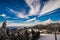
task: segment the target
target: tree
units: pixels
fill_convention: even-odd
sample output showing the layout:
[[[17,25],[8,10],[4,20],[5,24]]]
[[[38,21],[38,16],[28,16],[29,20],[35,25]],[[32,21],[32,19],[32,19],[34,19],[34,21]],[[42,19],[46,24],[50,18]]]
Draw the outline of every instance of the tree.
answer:
[[[4,21],[2,25],[2,28],[6,28],[6,21]]]

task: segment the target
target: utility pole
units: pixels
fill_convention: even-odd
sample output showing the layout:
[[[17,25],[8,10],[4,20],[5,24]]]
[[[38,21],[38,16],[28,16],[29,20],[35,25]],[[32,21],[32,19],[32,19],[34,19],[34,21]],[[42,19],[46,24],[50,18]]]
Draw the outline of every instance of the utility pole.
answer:
[[[55,37],[55,40],[57,40],[56,28],[57,26],[55,23],[54,27],[55,25],[54,30],[55,34],[54,32]]]

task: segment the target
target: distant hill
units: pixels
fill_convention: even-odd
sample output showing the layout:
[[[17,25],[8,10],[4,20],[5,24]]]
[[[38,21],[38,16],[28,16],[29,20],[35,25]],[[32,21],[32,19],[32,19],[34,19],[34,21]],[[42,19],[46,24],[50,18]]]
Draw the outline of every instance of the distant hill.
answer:
[[[36,25],[32,27],[34,28],[39,29],[42,30],[40,29],[45,29],[54,31],[54,27],[56,27],[56,28],[60,33],[60,23],[50,23],[52,24],[44,25]]]

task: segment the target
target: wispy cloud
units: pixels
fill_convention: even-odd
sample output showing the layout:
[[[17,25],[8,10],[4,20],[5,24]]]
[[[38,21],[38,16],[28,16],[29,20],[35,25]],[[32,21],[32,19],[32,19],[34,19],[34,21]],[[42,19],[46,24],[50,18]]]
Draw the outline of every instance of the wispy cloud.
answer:
[[[7,26],[10,27],[16,26],[19,27],[28,27],[33,26],[33,24],[25,22],[26,23],[18,23],[13,20],[11,21],[7,20]]]
[[[11,18],[6,15],[6,14],[2,13],[0,16],[6,18]]]
[[[10,27],[8,26],[13,27],[13,26],[22,27],[29,27],[33,26],[33,24],[27,23],[22,23],[24,24],[18,23],[8,23],[7,26]]]
[[[25,0],[26,4],[30,7],[30,9],[29,11],[28,14],[25,14],[25,10],[22,10],[22,12],[16,11],[15,10],[8,8],[11,12],[15,13],[15,15],[17,15],[17,17],[19,17],[19,18],[29,18],[29,16],[39,15],[39,17],[45,15],[47,13],[50,14],[53,13],[53,10],[57,9],[57,8],[60,8],[60,0],[49,0],[46,3],[44,3],[44,6],[41,8],[41,5],[43,5],[42,3],[40,3],[41,0]],[[42,9],[41,11],[40,9]],[[48,13],[49,11],[50,13]],[[27,10],[28,11],[28,10]],[[52,11],[52,12],[51,12]]]
[[[44,25],[52,23],[54,23],[53,19],[52,21],[51,18],[49,18],[49,19],[42,22]]]
[[[16,15],[20,18],[29,18],[28,15],[23,14],[23,13],[20,12]]]
[[[60,8],[60,0],[49,0],[44,6],[40,14],[39,15],[41,16],[45,14],[54,10],[58,8]]]
[[[40,5],[39,0],[25,0],[25,1],[30,8],[30,10],[28,14],[26,16],[25,14],[25,10],[22,10],[22,12],[19,12],[12,9],[8,8],[11,12],[16,13],[17,16],[21,18],[28,18],[29,16],[38,15],[38,14],[40,10]]]
[[[29,15],[28,13],[29,16],[36,15],[37,15],[40,10],[40,0],[27,0],[25,1],[30,8]]]
[[[0,16],[5,17],[6,17],[6,14],[2,13],[4,14],[1,14]]]
[[[35,25],[39,25],[37,24],[41,25],[39,24],[46,25],[52,23],[60,23],[60,20],[55,21],[51,20],[51,18],[48,19],[42,22],[43,21],[37,20],[35,19],[37,18],[30,19],[31,21],[26,22],[28,21],[26,21],[25,23],[14,23],[14,21],[9,21],[8,19],[7,24],[8,27],[18,26],[19,28],[19,26],[22,27],[31,27]],[[35,20],[34,23],[27,23],[33,21],[34,20]],[[2,25],[2,23],[0,23],[0,28]]]
[[[30,16],[34,15],[38,15],[41,16],[49,12],[53,13],[50,11],[56,10],[54,9],[60,8],[60,0],[48,0],[47,3],[45,3],[41,11],[40,8],[41,10],[41,5],[43,5],[43,4],[40,3],[40,0],[26,0],[26,2],[31,9],[30,10],[28,15]],[[40,13],[39,14],[39,12],[40,12]]]
[[[37,20],[36,19],[36,18],[34,18],[26,20],[24,23],[20,23],[14,22],[17,20],[10,20],[12,21],[8,20],[7,21],[7,26],[21,26],[25,27],[23,26],[29,27],[34,25],[36,24],[30,22]]]
[[[10,12],[14,13],[17,17],[22,18],[29,18],[28,15],[23,14],[26,12],[24,11],[22,12],[16,11],[10,8],[8,8],[9,12]]]
[[[31,18],[33,19],[29,19],[26,21],[24,22],[31,22],[36,20],[36,18]]]
[[[35,19],[34,25],[35,25],[39,24],[40,26],[40,24],[45,25],[52,23],[59,23],[50,19],[52,18],[50,18],[44,21],[36,20]]]
[[[15,21],[16,20],[9,21],[11,20],[6,20],[8,24],[9,23],[14,23]]]
[[[26,23],[34,21],[32,24],[33,25],[39,25],[37,24],[41,25],[39,24],[46,25],[52,23],[60,23],[58,21],[54,21],[50,18],[44,21],[36,20],[36,18],[32,18],[34,19],[27,20]],[[60,20],[59,19],[59,21],[60,21]]]

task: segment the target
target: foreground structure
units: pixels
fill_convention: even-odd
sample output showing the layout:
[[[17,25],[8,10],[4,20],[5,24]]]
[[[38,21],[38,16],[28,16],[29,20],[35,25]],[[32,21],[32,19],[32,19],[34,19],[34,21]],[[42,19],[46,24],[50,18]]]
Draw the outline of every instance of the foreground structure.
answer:
[[[2,27],[0,29],[0,40],[38,40],[39,36],[40,36],[40,32],[39,31],[35,32],[31,27],[31,31],[28,31],[28,28],[24,28],[20,29],[22,28],[18,29],[17,29],[14,31],[6,27],[6,22],[7,21],[3,22]],[[10,30],[11,30],[11,31],[10,32]]]

